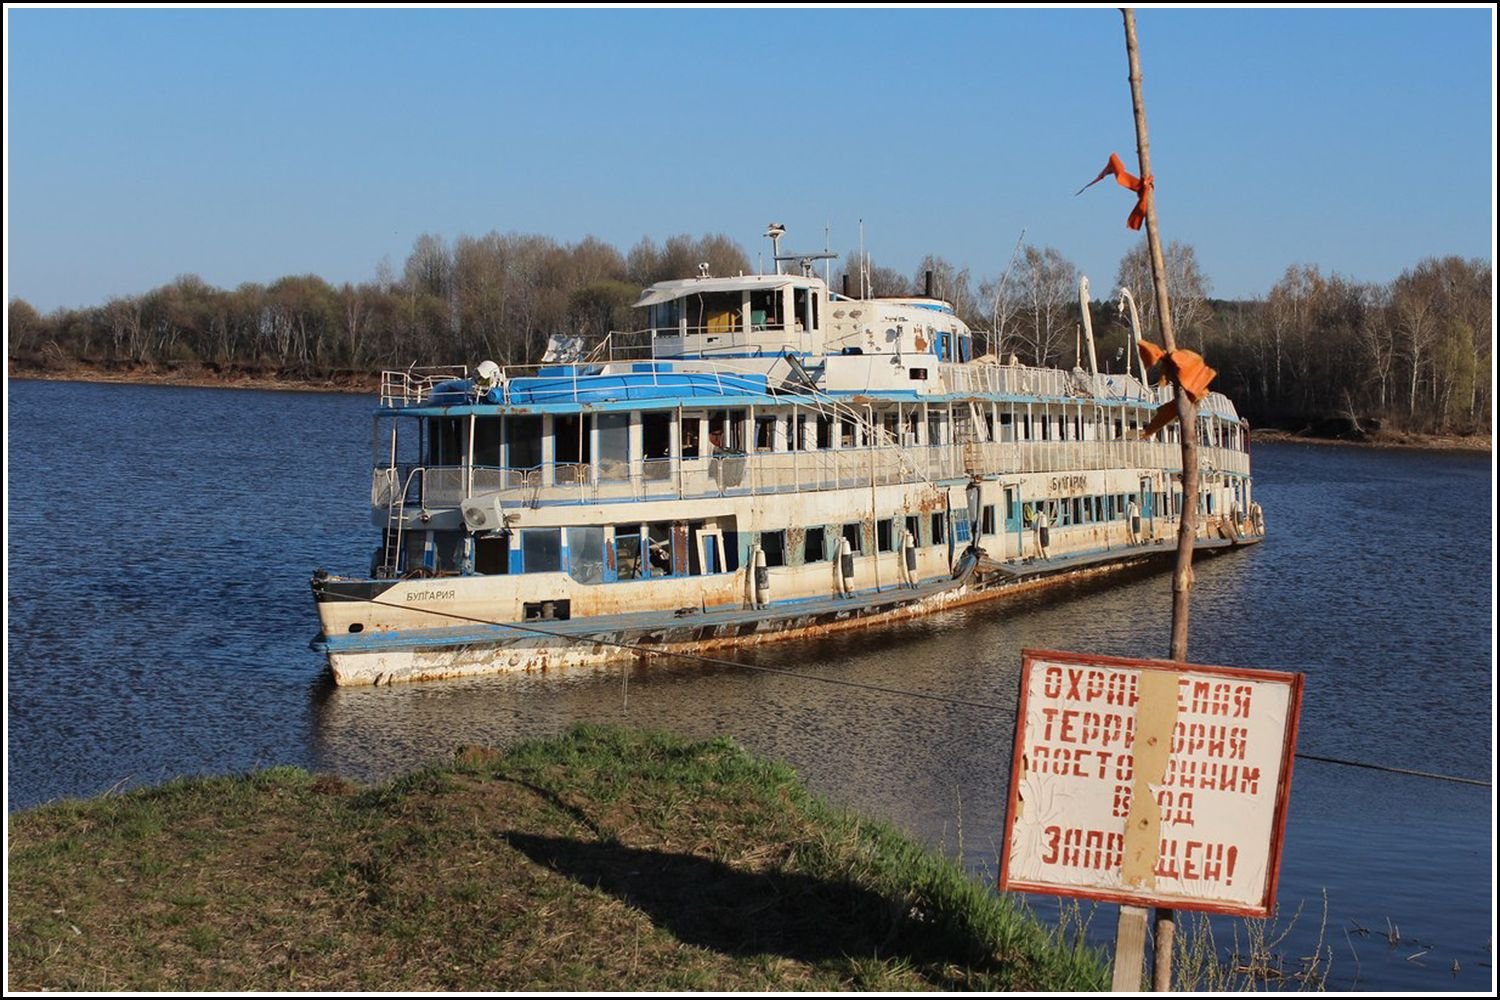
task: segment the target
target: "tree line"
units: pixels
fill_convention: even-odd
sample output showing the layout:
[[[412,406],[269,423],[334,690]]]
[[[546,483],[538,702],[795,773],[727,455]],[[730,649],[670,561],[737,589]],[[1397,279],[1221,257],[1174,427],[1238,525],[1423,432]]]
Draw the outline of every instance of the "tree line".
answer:
[[[140,295],[116,296],[98,307],[58,309],[44,316],[20,298],[8,303],[7,346],[15,370],[183,365],[304,377],[491,359],[503,364],[535,363],[553,334],[581,335],[589,340],[640,325],[631,307],[643,288],[657,281],[694,276],[705,263],[714,276],[750,272],[749,257],[740,245],[722,234],[643,239],[625,253],[591,236],[568,245],[542,235],[493,233],[447,241],[427,233],[417,238],[400,272],[383,260],[372,281],[334,285],[313,274],[219,289],[190,274]],[[1492,417],[1492,264],[1454,256],[1420,260],[1390,283],[1361,283],[1310,265],[1292,265],[1264,296],[1248,300],[1217,300],[1190,244],[1170,243],[1165,253],[1178,342],[1203,354],[1220,373],[1217,384],[1255,424],[1293,426],[1329,417],[1378,418],[1411,431],[1473,432],[1488,429]],[[850,254],[833,274],[833,290],[876,295],[921,295],[930,271],[935,295],[948,300],[976,333],[980,351],[1029,364],[1071,366],[1079,361],[1081,320],[1078,268],[1056,248],[1023,244],[1003,271],[983,277],[929,254],[910,276]],[[1115,296],[1096,285],[1088,308],[1102,368],[1124,371],[1130,331]],[[1121,259],[1114,282],[1133,291],[1145,338],[1156,338],[1155,305],[1144,239]]]

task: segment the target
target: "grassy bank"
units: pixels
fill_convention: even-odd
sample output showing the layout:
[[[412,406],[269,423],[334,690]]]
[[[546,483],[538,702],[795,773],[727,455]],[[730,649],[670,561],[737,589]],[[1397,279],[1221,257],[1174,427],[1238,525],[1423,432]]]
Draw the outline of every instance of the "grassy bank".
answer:
[[[611,729],[581,728],[559,739],[506,751],[464,750],[454,761],[375,788],[359,789],[339,779],[281,767],[245,777],[184,780],[115,797],[48,805],[10,817],[10,988],[72,990],[881,989],[1063,990],[1103,988],[1106,979],[1099,956],[1062,943],[1005,900],[890,828],[833,810],[809,794],[788,768],[753,758],[727,740],[699,743]]]

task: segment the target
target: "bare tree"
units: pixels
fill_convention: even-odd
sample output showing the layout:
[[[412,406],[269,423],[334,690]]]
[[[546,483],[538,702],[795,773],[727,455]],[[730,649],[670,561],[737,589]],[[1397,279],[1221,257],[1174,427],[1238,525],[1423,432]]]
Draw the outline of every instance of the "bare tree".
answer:
[[[1016,284],[1024,307],[1018,333],[1036,366],[1050,365],[1059,357],[1076,313],[1078,274],[1076,266],[1053,247],[1039,248],[1028,244],[1023,250],[1017,267]]]
[[[1197,263],[1195,247],[1173,240],[1164,249],[1169,297],[1171,302],[1173,326],[1179,342],[1185,346],[1193,342],[1201,352],[1204,342],[1204,326],[1211,313],[1207,300],[1213,285]],[[1153,337],[1158,329],[1155,298],[1149,293],[1152,283],[1147,242],[1144,237],[1121,259],[1116,280],[1117,286],[1130,287],[1142,309],[1143,335],[1150,331]]]

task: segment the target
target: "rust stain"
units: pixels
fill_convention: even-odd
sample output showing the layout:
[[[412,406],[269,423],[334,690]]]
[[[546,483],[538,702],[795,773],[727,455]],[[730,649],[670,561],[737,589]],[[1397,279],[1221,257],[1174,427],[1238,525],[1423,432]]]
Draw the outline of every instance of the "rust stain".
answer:
[[[1151,559],[1171,556],[1169,552],[1047,576],[935,595],[923,601],[871,615],[848,617],[820,623],[812,622],[778,630],[755,630],[745,634],[737,628],[723,629],[721,634],[685,642],[675,642],[645,652],[583,642],[558,650],[533,647],[503,652],[479,662],[455,666],[423,665],[401,675],[383,673],[370,680],[331,667],[336,684],[345,686],[448,679],[486,674],[546,672],[550,670],[584,671],[617,669],[620,661],[670,659],[672,653],[700,653],[833,634],[855,628],[871,627],[992,600],[1002,599],[1133,568]],[[1132,803],[1148,801],[1155,807],[1154,797],[1148,789],[1143,793],[1132,792]],[[1174,724],[1176,703],[1174,686],[1171,702]],[[1227,550],[1207,550],[1201,555],[1218,555]],[[617,611],[639,611],[638,607],[620,606]],[[1154,779],[1159,783],[1165,761]],[[1152,853],[1156,852],[1159,838],[1153,841]],[[1137,780],[1147,772],[1137,769]],[[738,575],[748,582],[748,573]]]

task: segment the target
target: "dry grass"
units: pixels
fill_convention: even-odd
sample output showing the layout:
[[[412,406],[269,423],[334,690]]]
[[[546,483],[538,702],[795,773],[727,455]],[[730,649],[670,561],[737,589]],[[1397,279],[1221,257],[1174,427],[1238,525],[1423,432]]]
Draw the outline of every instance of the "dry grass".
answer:
[[[525,745],[506,753],[466,750],[451,764],[364,791],[338,779],[282,768],[236,778],[189,780],[109,798],[49,805],[10,817],[10,987],[19,990],[305,990],[1090,989],[1105,984],[1102,958],[1051,932],[889,828],[836,812],[811,797],[787,769],[751,757],[726,740],[692,744],[667,736],[584,727],[559,740]]]

